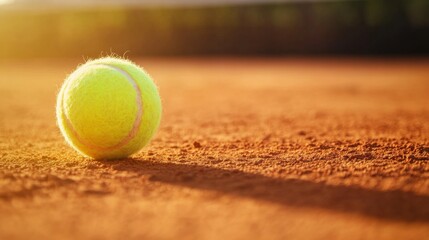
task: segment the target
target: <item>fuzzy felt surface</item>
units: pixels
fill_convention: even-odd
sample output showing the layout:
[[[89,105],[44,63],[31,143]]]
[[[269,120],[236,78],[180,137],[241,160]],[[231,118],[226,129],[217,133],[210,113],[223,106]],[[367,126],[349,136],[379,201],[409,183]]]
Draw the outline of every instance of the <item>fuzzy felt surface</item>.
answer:
[[[161,115],[161,103],[158,91],[156,86],[148,74],[142,69],[128,60],[113,58],[103,58],[90,61],[79,67],[66,79],[58,95],[56,112],[59,126],[68,143],[79,152],[87,156],[104,159],[125,157],[139,150],[149,142],[159,126]]]

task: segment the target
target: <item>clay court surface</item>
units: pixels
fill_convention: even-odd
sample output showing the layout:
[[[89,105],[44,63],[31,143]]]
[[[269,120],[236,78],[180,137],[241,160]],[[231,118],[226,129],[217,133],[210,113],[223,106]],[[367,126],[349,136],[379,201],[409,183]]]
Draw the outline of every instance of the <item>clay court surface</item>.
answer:
[[[299,239],[429,239],[429,60],[311,59],[133,59],[151,73],[159,87],[164,106],[162,123],[157,135],[150,145],[128,159],[109,161],[88,159],[79,155],[66,144],[56,125],[55,116],[56,95],[65,76],[85,60],[13,60],[0,62],[0,239]]]

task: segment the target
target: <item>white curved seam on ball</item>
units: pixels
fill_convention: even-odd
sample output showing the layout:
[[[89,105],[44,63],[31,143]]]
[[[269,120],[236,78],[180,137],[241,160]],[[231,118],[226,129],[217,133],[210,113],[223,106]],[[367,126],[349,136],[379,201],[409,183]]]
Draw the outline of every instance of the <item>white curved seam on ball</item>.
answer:
[[[69,81],[65,87],[61,97],[61,107],[64,118],[68,127],[78,141],[85,146],[99,150],[114,150],[124,146],[130,142],[137,134],[141,124],[141,120],[143,115],[143,108],[142,97],[140,88],[135,80],[125,71],[118,67],[107,64],[101,63],[92,64],[88,66],[95,66],[99,65],[111,68],[123,75],[127,80],[133,87],[136,92],[137,115],[132,128],[128,133],[126,137],[125,137],[118,143],[112,146],[108,147],[102,147],[88,142],[82,138],[80,136],[74,128],[73,125],[67,116],[64,107],[64,97],[65,91],[68,89]]]

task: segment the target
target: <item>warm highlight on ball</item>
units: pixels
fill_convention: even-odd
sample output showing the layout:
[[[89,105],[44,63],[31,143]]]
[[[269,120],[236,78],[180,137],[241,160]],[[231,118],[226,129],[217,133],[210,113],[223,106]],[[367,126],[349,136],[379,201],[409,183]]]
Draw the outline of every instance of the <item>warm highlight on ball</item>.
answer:
[[[149,75],[142,69],[131,61],[110,57],[90,61],[77,68],[65,81],[58,95],[56,110],[58,124],[62,133],[70,145],[83,155],[99,159],[123,158],[136,152],[149,143],[159,126],[161,115],[161,102],[157,88]]]

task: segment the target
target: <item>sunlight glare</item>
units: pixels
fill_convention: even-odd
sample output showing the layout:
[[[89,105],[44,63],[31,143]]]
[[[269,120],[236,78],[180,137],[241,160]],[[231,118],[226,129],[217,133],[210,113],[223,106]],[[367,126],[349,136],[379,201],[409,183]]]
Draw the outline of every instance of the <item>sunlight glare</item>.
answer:
[[[15,1],[13,0],[0,0],[0,5],[4,5],[9,4]]]

